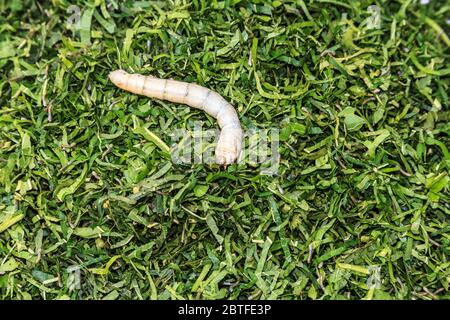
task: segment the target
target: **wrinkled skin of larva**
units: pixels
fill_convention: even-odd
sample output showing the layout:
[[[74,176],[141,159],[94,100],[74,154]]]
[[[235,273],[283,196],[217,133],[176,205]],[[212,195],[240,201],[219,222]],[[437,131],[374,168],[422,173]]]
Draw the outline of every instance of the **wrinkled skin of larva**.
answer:
[[[216,162],[220,165],[226,166],[238,160],[241,151],[243,134],[236,111],[224,98],[215,92],[195,84],[172,80],[162,79],[135,74],[130,74],[122,70],[115,70],[109,74],[109,79],[118,87],[124,90],[152,98],[161,99],[179,103],[184,103],[194,108],[202,110],[217,119],[219,125],[222,129],[215,152]]]

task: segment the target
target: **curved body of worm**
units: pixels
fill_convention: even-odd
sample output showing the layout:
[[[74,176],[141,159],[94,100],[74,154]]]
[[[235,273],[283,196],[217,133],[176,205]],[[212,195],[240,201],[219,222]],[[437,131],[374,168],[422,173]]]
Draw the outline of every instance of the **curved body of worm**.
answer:
[[[160,79],[154,77],[128,73],[122,70],[117,70],[109,73],[109,79],[118,87],[127,91],[152,98],[187,104],[188,106],[202,110],[217,119],[221,131],[215,152],[216,162],[221,165],[227,165],[237,160],[241,152],[243,135],[241,126],[235,109],[218,93],[196,84],[173,80]]]
[[[122,70],[117,70],[109,73],[109,78],[116,86],[124,90],[137,94],[149,97],[187,105],[204,111],[213,117],[217,119],[221,131],[215,152],[216,162],[221,165],[227,165],[232,163],[237,160],[241,152],[243,133],[237,114],[233,106],[226,101],[222,96],[211,90],[193,83],[182,82],[180,81],[163,79],[137,74],[130,74]]]

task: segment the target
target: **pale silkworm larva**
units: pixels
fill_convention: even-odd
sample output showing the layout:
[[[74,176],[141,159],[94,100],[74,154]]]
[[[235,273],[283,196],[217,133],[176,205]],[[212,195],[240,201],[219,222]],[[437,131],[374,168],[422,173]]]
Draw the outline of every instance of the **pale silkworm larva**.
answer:
[[[237,113],[233,106],[229,103],[219,94],[209,89],[196,84],[173,80],[161,79],[155,77],[136,74],[130,74],[122,70],[116,70],[109,74],[110,80],[118,87],[124,90],[137,94],[149,97],[187,105],[204,111],[216,119],[221,130],[215,153],[216,162],[221,165],[227,165],[232,163],[237,160],[241,152],[243,133]]]

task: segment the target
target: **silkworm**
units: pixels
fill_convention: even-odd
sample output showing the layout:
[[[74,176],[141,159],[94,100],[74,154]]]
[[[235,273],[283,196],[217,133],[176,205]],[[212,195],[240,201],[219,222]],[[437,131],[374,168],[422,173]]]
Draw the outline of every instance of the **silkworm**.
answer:
[[[172,102],[185,104],[191,107],[202,110],[216,119],[221,130],[218,142],[215,151],[216,164],[227,165],[232,163],[237,160],[241,152],[243,133],[237,113],[233,106],[229,103],[218,93],[209,89],[196,84],[173,80],[164,79],[136,74],[130,74],[122,70],[117,70],[109,73],[109,78],[117,87],[130,92],[148,97]]]

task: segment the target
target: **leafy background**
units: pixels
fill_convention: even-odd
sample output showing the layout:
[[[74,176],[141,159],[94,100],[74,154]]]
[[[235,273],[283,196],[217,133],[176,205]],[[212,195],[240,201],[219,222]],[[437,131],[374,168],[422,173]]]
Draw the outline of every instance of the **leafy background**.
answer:
[[[449,185],[449,30],[450,5],[444,1],[431,1],[425,6],[414,0],[345,1],[341,0],[267,1],[181,1],[66,1],[0,0],[0,239],[0,296],[4,299],[370,299],[449,299],[450,264]],[[117,89],[107,79],[109,71],[119,68],[138,73],[199,83],[224,95],[237,109],[244,128],[280,129],[280,166],[276,176],[261,175],[262,165],[244,163],[223,169],[213,165],[172,163],[166,147],[173,144],[169,134],[178,128],[189,128],[194,121],[202,121],[206,128],[216,128],[215,120],[185,106],[136,96]],[[381,13],[380,28],[370,27],[371,5],[377,5]]]

